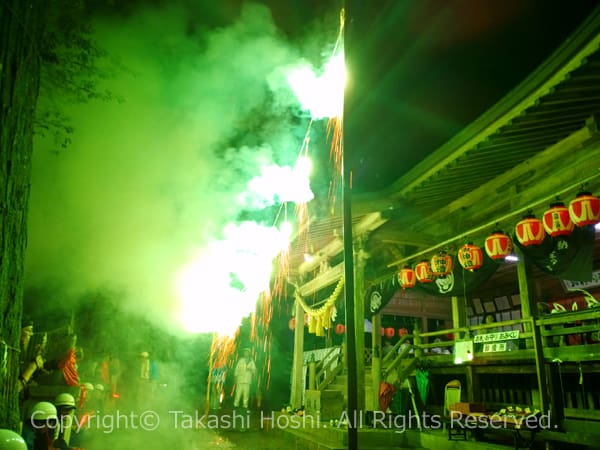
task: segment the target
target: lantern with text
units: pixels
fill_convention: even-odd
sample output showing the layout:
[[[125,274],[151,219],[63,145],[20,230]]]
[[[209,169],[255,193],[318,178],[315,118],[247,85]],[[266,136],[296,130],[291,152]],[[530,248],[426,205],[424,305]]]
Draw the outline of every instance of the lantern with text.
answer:
[[[432,257],[431,262],[431,268],[433,275],[438,276],[443,276],[447,275],[452,272],[453,268],[453,261],[452,257],[445,252],[440,252],[439,254]]]
[[[385,329],[385,336],[388,338],[393,338],[395,335],[395,329],[391,327],[389,327]]]
[[[524,246],[538,245],[542,243],[545,237],[545,232],[543,224],[541,220],[536,218],[532,215],[528,215],[519,222],[517,224],[515,228],[515,233],[519,242]]]
[[[399,276],[400,280],[399,280],[401,285],[403,289],[409,288],[413,288],[416,283],[416,279],[415,272],[412,268],[408,267],[404,267],[404,268],[400,270]]]
[[[477,270],[482,266],[483,262],[483,252],[479,247],[469,243],[460,248],[458,252],[458,258],[459,262],[464,269],[471,271]]]
[[[597,197],[588,192],[584,192],[577,194],[576,198],[569,203],[569,211],[572,222],[579,227],[596,224],[600,222],[600,198]]]
[[[296,319],[293,317],[292,317],[289,322],[289,329],[293,331],[294,330],[295,330],[296,323]]]
[[[546,233],[552,237],[564,236],[568,235],[573,231],[574,225],[570,217],[569,210],[563,203],[559,202],[552,204],[548,210],[543,213],[543,223]]]
[[[485,243],[485,250],[487,254],[490,258],[494,260],[503,259],[512,253],[513,247],[512,241],[510,237],[506,234],[501,231],[494,231],[491,235],[486,238]]]
[[[430,264],[428,261],[420,261],[415,267],[415,273],[417,281],[421,283],[428,283],[433,282],[434,278],[433,272],[432,272]]]
[[[335,333],[338,335],[344,334],[345,330],[345,325],[340,323],[336,325],[335,329]]]

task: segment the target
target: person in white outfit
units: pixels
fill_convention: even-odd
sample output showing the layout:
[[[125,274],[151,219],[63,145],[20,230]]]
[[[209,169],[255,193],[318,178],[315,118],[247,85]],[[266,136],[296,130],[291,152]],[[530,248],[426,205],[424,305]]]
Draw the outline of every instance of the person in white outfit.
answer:
[[[234,375],[236,385],[235,390],[234,407],[238,409],[241,400],[243,408],[247,409],[249,404],[250,392],[250,388],[256,373],[256,366],[251,357],[250,349],[243,349],[243,356],[238,362],[235,368]]]

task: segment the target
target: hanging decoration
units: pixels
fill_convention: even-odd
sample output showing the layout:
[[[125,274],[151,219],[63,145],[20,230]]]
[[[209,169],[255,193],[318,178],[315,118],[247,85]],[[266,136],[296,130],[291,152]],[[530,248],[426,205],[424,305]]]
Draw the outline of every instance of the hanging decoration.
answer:
[[[400,284],[403,289],[412,288],[416,285],[416,278],[415,271],[409,267],[405,267],[399,271],[399,278]]]
[[[525,258],[546,273],[559,277],[564,280],[577,281],[591,281],[593,276],[594,258],[594,245],[596,233],[593,225],[582,227],[576,227],[571,234],[557,239],[547,236],[541,245],[523,246],[516,242]]]
[[[550,209],[544,212],[543,217],[543,223],[546,233],[552,237],[565,236],[569,235],[573,231],[574,225],[570,217],[569,209],[561,202],[557,202],[550,205]]]
[[[364,313],[367,317],[379,313],[391,300],[394,296],[402,287],[400,284],[397,276],[393,276],[385,280],[372,285],[366,291],[364,301]]]
[[[431,269],[434,276],[444,276],[452,272],[453,268],[453,259],[447,252],[441,252],[431,258]]]
[[[536,218],[531,213],[523,218],[520,222],[518,222],[515,228],[515,233],[518,241],[522,246],[540,245],[543,241],[545,237],[545,233],[543,224],[541,220]]]
[[[395,335],[395,330],[393,327],[389,327],[385,329],[385,337],[392,339]]]
[[[462,246],[459,250],[457,255],[459,262],[464,269],[471,271],[477,270],[482,266],[483,262],[483,253],[481,248],[471,243],[469,243]]]
[[[576,198],[570,202],[568,210],[569,209],[570,218],[576,226],[581,227],[588,225],[594,225],[600,222],[600,198],[591,194],[590,192],[582,192],[577,194]]]
[[[494,231],[491,235],[486,238],[485,243],[485,250],[487,255],[493,260],[502,260],[512,253],[513,249],[512,239],[506,234],[501,231]]]
[[[399,329],[398,330],[398,336],[401,337],[402,337],[408,334],[408,330],[404,327]]]
[[[338,323],[335,328],[335,333],[338,335],[344,334],[346,329],[344,324]]]
[[[288,325],[290,330],[292,331],[295,330],[296,325],[296,321],[295,317],[292,317],[289,321]]]
[[[341,277],[332,294],[323,303],[319,308],[313,308],[307,305],[301,296],[297,288],[294,293],[295,299],[301,305],[303,309],[308,315],[308,324],[309,332],[317,335],[318,336],[325,336],[324,329],[329,329],[332,316],[335,310],[334,305],[337,299],[343,290],[344,284],[344,278]]]
[[[430,283],[434,281],[434,276],[429,262],[425,260],[418,263],[415,267],[415,273],[417,281],[421,283]]]

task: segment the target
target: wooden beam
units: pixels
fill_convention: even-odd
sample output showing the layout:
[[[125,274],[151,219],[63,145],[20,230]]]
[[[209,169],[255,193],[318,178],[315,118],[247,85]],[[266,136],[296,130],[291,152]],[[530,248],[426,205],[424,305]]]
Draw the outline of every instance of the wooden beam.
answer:
[[[492,135],[536,104],[537,100],[549,92],[572,72],[585,63],[587,57],[595,53],[600,45],[600,36],[597,32],[597,28],[600,24],[600,15],[596,12],[585,26],[580,28],[549,60],[492,108],[482,115],[460,133],[394,183],[390,188],[392,198],[399,198],[442,170],[447,166],[453,164],[455,160]]]
[[[556,167],[548,163],[552,161],[560,160],[563,168],[569,167],[567,163],[562,161],[564,157],[570,155],[573,163],[577,163],[577,159],[572,158],[573,152],[582,147],[583,143],[590,140],[596,134],[589,126],[585,126],[559,142],[483,185],[454,201],[426,219],[430,221],[436,221],[443,220],[457,212],[464,216],[465,210],[472,209],[472,218],[476,214],[481,217],[485,214],[481,208],[483,202],[491,206],[511,200],[505,194],[506,189],[513,186],[522,184],[524,180],[530,179],[532,174],[542,172],[542,176],[547,178],[549,182],[555,182],[554,176],[545,177],[550,170],[555,171]],[[536,182],[536,192],[540,187]]]
[[[310,257],[308,261],[306,261],[299,266],[299,273],[302,275],[316,269],[324,261],[342,252],[343,248],[343,240],[337,237],[323,247]],[[362,237],[365,233],[369,233],[381,226],[386,221],[378,211],[367,215],[361,221],[354,225],[352,234],[355,239]]]
[[[343,262],[320,274],[316,277],[299,288],[299,292],[302,297],[307,297],[319,291],[324,288],[337,282],[344,273],[344,264]]]
[[[523,214],[530,209],[543,204],[548,204],[553,201],[558,196],[564,195],[565,193],[576,192],[583,184],[590,183],[597,185],[600,179],[600,171],[597,166],[590,168],[592,172],[588,177],[571,180],[571,184],[545,197],[540,198],[536,198],[536,201],[520,208],[515,209],[510,212],[487,222],[440,242],[436,245],[419,251],[411,255],[389,263],[388,267],[398,266],[418,257],[425,254],[429,254],[465,238],[470,238],[474,235],[485,231],[489,231],[495,224],[508,220],[513,220],[515,217]]]

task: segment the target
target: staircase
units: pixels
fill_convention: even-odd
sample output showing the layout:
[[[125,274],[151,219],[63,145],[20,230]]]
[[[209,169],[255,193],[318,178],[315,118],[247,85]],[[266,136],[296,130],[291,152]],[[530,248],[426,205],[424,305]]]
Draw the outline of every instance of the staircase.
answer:
[[[316,369],[316,379],[315,386],[319,396],[319,408],[322,418],[326,419],[328,415],[337,416],[347,409],[348,395],[348,379],[347,368],[343,366],[343,355],[341,351],[337,360],[324,358],[325,364],[319,364]],[[399,380],[406,380],[413,375],[418,364],[419,358],[413,355],[413,347],[409,342],[410,335],[407,335],[397,343],[389,353],[382,360],[381,375],[380,379],[394,384]],[[371,408],[374,393],[372,367],[365,365],[365,378],[364,382],[365,404],[368,410]],[[323,414],[327,402],[335,403],[330,410]]]

